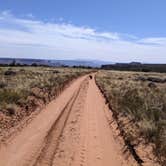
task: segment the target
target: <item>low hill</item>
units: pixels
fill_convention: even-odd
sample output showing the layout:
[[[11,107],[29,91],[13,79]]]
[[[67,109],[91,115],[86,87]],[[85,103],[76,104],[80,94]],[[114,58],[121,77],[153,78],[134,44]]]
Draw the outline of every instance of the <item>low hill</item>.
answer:
[[[95,67],[101,67],[102,64],[106,64],[107,63],[103,61],[93,60],[55,60],[39,59],[31,59],[15,58],[0,58],[0,65],[14,65],[12,64],[17,65],[33,65],[33,66],[37,65],[54,66],[58,67],[61,66],[71,66],[69,67],[76,66],[83,66],[88,67],[86,66]]]

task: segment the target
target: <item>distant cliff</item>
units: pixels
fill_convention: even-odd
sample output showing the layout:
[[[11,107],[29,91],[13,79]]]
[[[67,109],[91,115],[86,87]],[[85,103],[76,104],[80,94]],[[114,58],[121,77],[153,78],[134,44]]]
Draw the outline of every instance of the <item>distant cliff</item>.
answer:
[[[150,72],[166,72],[166,64],[142,64],[138,62],[134,62],[130,63],[120,63],[112,64],[102,65],[101,67],[102,69],[111,70],[129,71],[135,71]]]

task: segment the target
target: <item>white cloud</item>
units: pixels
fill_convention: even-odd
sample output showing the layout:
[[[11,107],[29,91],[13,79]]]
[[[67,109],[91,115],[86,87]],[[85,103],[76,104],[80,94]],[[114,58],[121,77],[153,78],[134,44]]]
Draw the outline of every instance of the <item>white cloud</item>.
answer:
[[[26,17],[31,18],[35,18],[33,14],[31,13],[29,13],[25,15]]]
[[[136,61],[159,63],[160,62],[166,63],[166,37],[157,38],[149,37],[150,38],[139,39],[133,35],[110,32],[99,32],[93,28],[76,26],[72,24],[67,24],[63,22],[59,23],[44,22],[39,20],[35,20],[30,18],[24,18],[24,19],[13,16],[10,11],[5,11],[0,14],[0,57],[7,57],[11,56],[18,57],[43,58],[60,59],[86,58],[106,60],[118,62],[119,61],[123,62]]]
[[[7,17],[12,16],[11,11],[9,10],[5,10],[1,12],[1,14],[3,17]]]
[[[138,41],[139,43],[148,44],[161,45],[165,46],[164,45],[166,46],[166,37],[161,37],[159,38],[145,38]]]

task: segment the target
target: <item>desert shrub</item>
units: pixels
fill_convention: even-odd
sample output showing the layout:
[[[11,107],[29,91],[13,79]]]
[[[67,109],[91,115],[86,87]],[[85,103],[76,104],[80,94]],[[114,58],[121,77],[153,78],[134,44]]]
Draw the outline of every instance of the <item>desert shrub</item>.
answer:
[[[14,107],[8,107],[7,109],[9,116],[15,115],[15,111]]]
[[[150,141],[153,142],[155,142],[155,137],[157,136],[158,132],[157,127],[153,121],[147,121],[145,120],[141,122],[140,127],[141,127],[140,134],[142,134],[144,137],[147,143]]]
[[[22,96],[20,93],[13,90],[7,89],[2,90],[4,91],[0,91],[0,102],[5,102],[10,104],[11,103],[16,103]]]
[[[18,71],[22,72],[25,72],[25,69],[21,69]]]
[[[151,82],[149,84],[148,82],[148,87],[152,88],[156,88],[157,86],[155,83]]]
[[[164,78],[160,80],[161,74],[157,77],[153,77],[148,74],[144,75],[143,73],[138,73],[136,76],[134,73],[130,73],[124,72],[125,73],[106,71],[97,74],[96,80],[98,84],[104,93],[108,100],[111,106],[118,115],[119,119],[122,116],[128,117],[128,119],[132,120],[133,124],[137,130],[131,132],[130,128],[127,127],[122,124],[121,126],[124,130],[126,137],[128,137],[130,141],[134,140],[136,141],[140,137],[144,138],[146,143],[153,143],[154,147],[153,149],[154,153],[158,158],[161,165],[166,162],[166,85],[162,84],[162,86],[156,85],[155,86],[154,82],[158,83],[163,83]],[[151,81],[151,82],[147,84],[146,80]]]
[[[16,75],[16,72],[11,70],[8,70],[4,72],[4,75],[8,76],[12,76]]]
[[[133,116],[134,116],[135,120],[140,120],[141,118],[141,110],[143,109],[143,105],[144,101],[140,94],[139,95],[138,89],[129,89],[123,94],[122,94],[118,102],[118,103],[120,106],[120,110],[123,111],[127,112],[128,113]]]
[[[165,83],[166,81],[166,79],[159,78],[155,77],[148,77],[147,80],[152,82],[161,83]]]
[[[4,82],[0,82],[0,88],[2,88],[2,89],[6,87],[7,85],[8,84]]]
[[[53,73],[54,74],[60,73],[60,71],[56,70],[54,70]]]
[[[158,134],[158,139],[156,139],[155,143],[156,145],[154,149],[154,152],[158,158],[160,163],[161,163],[162,166],[165,166],[166,160],[166,156],[165,158],[166,154],[166,130],[163,130],[162,133],[161,132],[159,136]]]

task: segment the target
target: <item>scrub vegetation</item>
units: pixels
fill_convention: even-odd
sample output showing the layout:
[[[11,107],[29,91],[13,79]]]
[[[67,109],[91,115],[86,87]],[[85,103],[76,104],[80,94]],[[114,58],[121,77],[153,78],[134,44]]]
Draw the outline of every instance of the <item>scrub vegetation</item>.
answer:
[[[166,80],[166,75],[161,73],[154,73],[132,72],[108,71],[103,70],[98,73],[96,77],[96,81],[99,87],[107,99],[110,107],[112,109],[114,118],[118,121],[118,125],[121,129],[121,133],[123,136],[126,142],[130,143],[131,146],[135,148],[141,143],[153,146],[153,152],[162,166],[166,163]]]
[[[62,68],[40,67],[0,67],[0,124],[0,134],[2,130],[10,128],[15,125],[26,116],[30,115],[33,111],[39,110],[45,105],[57,96],[63,89],[66,85],[74,79],[91,71],[86,69]]]

